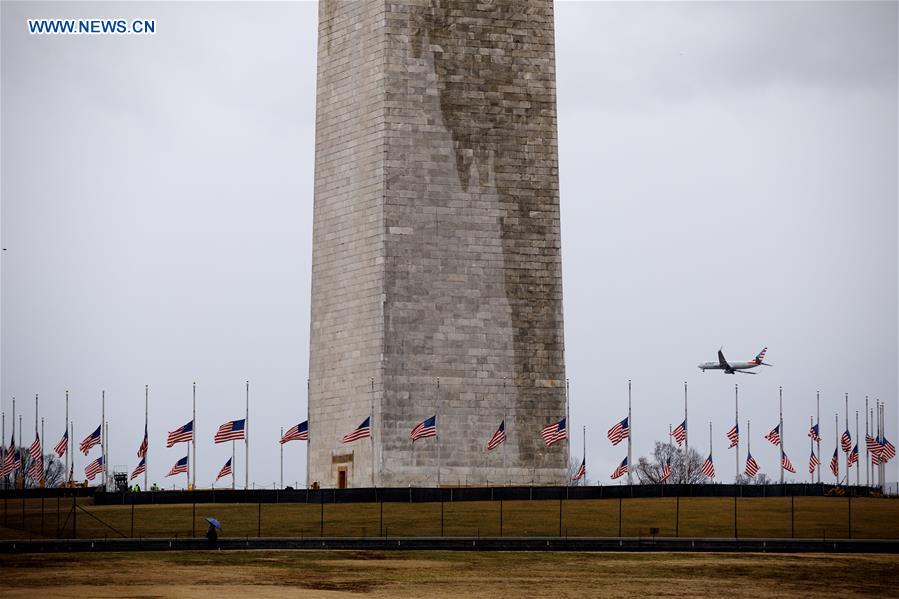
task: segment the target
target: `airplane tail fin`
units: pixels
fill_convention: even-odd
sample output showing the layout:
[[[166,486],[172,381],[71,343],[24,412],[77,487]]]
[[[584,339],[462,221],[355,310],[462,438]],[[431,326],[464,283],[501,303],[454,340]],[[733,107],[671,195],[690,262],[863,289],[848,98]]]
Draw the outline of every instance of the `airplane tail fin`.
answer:
[[[771,366],[772,365],[766,363],[763,361],[767,351],[767,347],[766,347],[762,349],[762,351],[755,357],[754,361],[756,364],[761,365]]]

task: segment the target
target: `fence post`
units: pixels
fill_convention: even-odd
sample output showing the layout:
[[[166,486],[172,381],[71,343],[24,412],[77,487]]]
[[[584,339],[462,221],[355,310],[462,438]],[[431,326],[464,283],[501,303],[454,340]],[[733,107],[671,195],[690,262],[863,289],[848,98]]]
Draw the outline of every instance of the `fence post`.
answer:
[[[848,501],[848,538],[851,539],[852,537],[852,529],[851,531],[852,521],[851,501],[852,497],[851,494],[847,495]]]
[[[192,538],[196,537],[195,523],[196,525],[195,510],[195,498],[192,494]]]
[[[383,526],[383,507],[384,509],[383,493],[380,498],[380,509],[379,532],[379,536],[383,536],[384,527]]]
[[[622,498],[623,497],[619,496],[619,518],[618,535],[620,539],[622,535]]]
[[[131,528],[130,537],[133,538],[134,536],[134,498],[132,494],[131,503]]]
[[[499,521],[499,536],[502,537],[503,535],[503,501],[501,498],[499,504],[500,505],[499,516],[500,516]]]
[[[679,538],[679,500],[680,496],[679,491],[676,497],[676,517],[675,536]]]
[[[441,500],[440,504],[441,510],[441,516],[440,520],[441,530],[440,536],[443,537],[444,535],[444,502],[441,495]]]
[[[734,516],[733,520],[734,530],[734,538],[737,539],[738,537],[737,513],[737,504],[738,496],[735,488],[734,499]]]
[[[559,504],[559,537],[563,536],[562,535],[563,521],[563,500],[560,495]]]
[[[73,488],[73,504],[72,508],[73,518],[73,531],[72,538],[77,540],[77,511],[76,496],[76,492]]]
[[[795,495],[791,494],[791,538],[795,538],[795,515],[794,500],[794,496]]]
[[[44,534],[44,497],[43,492],[42,490],[41,501],[41,522],[40,527],[42,537]]]
[[[60,511],[60,504],[61,498],[60,500],[61,495],[59,494],[57,495],[56,518],[56,522],[57,538],[60,538],[60,525],[59,521]]]
[[[324,517],[324,499],[323,501],[324,494],[322,490],[320,493],[320,537],[323,537]]]

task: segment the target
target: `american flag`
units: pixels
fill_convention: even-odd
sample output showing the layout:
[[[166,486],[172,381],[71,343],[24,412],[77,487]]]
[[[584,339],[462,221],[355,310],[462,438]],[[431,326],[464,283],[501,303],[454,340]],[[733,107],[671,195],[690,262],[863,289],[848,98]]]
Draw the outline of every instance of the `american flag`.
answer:
[[[87,480],[93,480],[97,474],[104,472],[106,467],[102,456],[86,465],[85,473]]]
[[[782,452],[782,465],[785,470],[792,473],[796,473],[795,467],[793,465],[786,454]]]
[[[728,431],[727,436],[730,441],[728,448],[732,448],[738,446],[739,437],[738,426],[736,423],[733,428]]]
[[[765,437],[771,443],[776,446],[780,445],[781,439],[779,430],[780,426],[779,424],[773,428]]]
[[[564,418],[556,423],[548,425],[542,429],[542,437],[547,447],[551,446],[567,438],[566,418]]]
[[[670,476],[672,472],[670,461],[671,460],[667,460],[663,468],[661,477],[660,482],[666,482]]]
[[[626,418],[617,423],[608,431],[607,435],[613,446],[618,444],[624,439],[629,437],[629,425],[628,418]]]
[[[436,415],[434,415],[417,424],[411,431],[410,436],[412,442],[419,439],[429,437],[434,437],[437,435],[436,422]]]
[[[755,459],[751,456],[751,452],[747,457],[745,469],[745,474],[750,477],[754,477],[759,471],[759,466]]]
[[[13,472],[16,468],[16,459],[15,440],[13,435],[9,448],[6,452],[5,458],[0,468],[0,476],[5,476]]]
[[[619,466],[615,469],[611,475],[611,479],[616,479],[620,477],[628,472],[628,461],[626,456]]]
[[[686,440],[687,434],[687,425],[686,420],[680,424],[670,433],[674,438],[678,445],[680,445]]]
[[[64,434],[61,439],[54,448],[55,453],[60,457],[66,452],[68,443],[68,429]]]
[[[879,465],[881,462],[881,450],[879,446],[877,450],[871,452],[871,461],[873,465]]]
[[[345,435],[341,439],[341,443],[349,443],[363,438],[367,438],[371,436],[370,431],[370,415],[353,431]]]
[[[27,474],[34,480],[41,480],[43,477],[43,466],[41,440],[38,434],[36,438],[29,450],[29,453],[32,458],[32,463]]]
[[[68,479],[69,482],[73,482],[74,460],[74,458],[70,464],[70,467]]]
[[[285,432],[280,441],[281,444],[296,440],[304,440],[308,441],[308,421],[305,421],[292,427]]]
[[[848,429],[843,432],[841,439],[841,445],[842,449],[845,453],[849,453],[852,447],[851,436]]]
[[[506,441],[506,434],[504,428],[504,419],[500,424],[498,428],[492,436],[488,441],[487,446],[487,450],[489,451],[494,449]]]
[[[83,440],[80,445],[80,449],[84,455],[87,455],[91,447],[100,444],[101,440],[101,426],[96,427],[98,428]]]
[[[821,440],[819,434],[819,424],[815,424],[809,428],[808,436],[814,441],[817,442]]]
[[[882,439],[881,448],[881,458],[884,463],[888,461],[896,456],[896,449],[894,445],[886,439],[885,435]]]
[[[131,481],[138,476],[146,471],[146,467],[145,458],[142,458],[137,466],[130,476]]]
[[[838,477],[839,475],[839,468],[838,451],[836,447],[830,463],[830,467],[833,474]]]
[[[869,452],[878,452],[880,449],[880,444],[877,439],[871,436],[866,434],[866,445]]]
[[[232,461],[230,457],[222,468],[217,475],[216,481],[224,477],[232,474]]]
[[[225,423],[220,426],[214,437],[214,443],[216,444],[225,442],[245,439],[245,419],[241,419],[237,420],[231,421]]]
[[[809,466],[809,473],[812,474],[814,473],[816,468],[820,463],[818,458],[812,450],[810,455]]]
[[[715,470],[712,458],[711,452],[705,461],[702,466],[702,471],[708,478],[715,479]]]
[[[137,452],[137,457],[141,458],[145,458],[148,447],[148,434],[146,424],[145,425],[145,433],[141,444]]]
[[[170,431],[168,434],[166,448],[171,447],[177,443],[192,441],[193,437],[193,421],[191,421],[174,431]]]
[[[849,468],[854,464],[858,463],[859,459],[858,447],[857,443],[856,443],[849,455],[847,460]]]
[[[585,465],[585,457],[582,461],[581,465],[580,465],[572,478],[573,481],[577,481],[585,477],[586,472]]]
[[[176,462],[175,464],[168,473],[166,477],[172,476],[181,473],[188,473],[188,456],[185,456]]]

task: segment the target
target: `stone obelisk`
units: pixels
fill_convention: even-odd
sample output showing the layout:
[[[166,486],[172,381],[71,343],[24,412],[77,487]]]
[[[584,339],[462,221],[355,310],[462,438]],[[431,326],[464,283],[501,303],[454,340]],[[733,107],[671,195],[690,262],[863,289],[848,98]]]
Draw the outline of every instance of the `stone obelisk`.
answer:
[[[309,413],[309,480],[331,487],[527,484],[561,484],[567,480],[568,440],[547,448],[540,434],[543,427],[567,417],[563,332],[553,6],[549,0],[439,1],[321,1],[319,19]],[[371,414],[373,439],[342,444],[340,439]],[[411,428],[436,414],[438,437],[410,441]],[[504,418],[507,442],[488,453],[486,443]]]

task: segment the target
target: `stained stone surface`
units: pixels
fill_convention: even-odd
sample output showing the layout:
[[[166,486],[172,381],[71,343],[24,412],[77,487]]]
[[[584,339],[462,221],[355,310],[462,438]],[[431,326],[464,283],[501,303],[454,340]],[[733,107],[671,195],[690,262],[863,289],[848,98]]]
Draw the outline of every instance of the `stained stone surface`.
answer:
[[[310,375],[310,480],[337,487],[339,469],[346,469],[348,486],[564,483],[567,470],[568,443],[545,448],[540,435],[542,427],[566,416],[562,303],[553,8],[552,1],[336,1],[320,2]],[[418,421],[437,413],[439,437],[410,442],[409,433]],[[372,412],[374,437],[343,445],[339,440]],[[504,417],[508,442],[489,453],[485,444]]]

